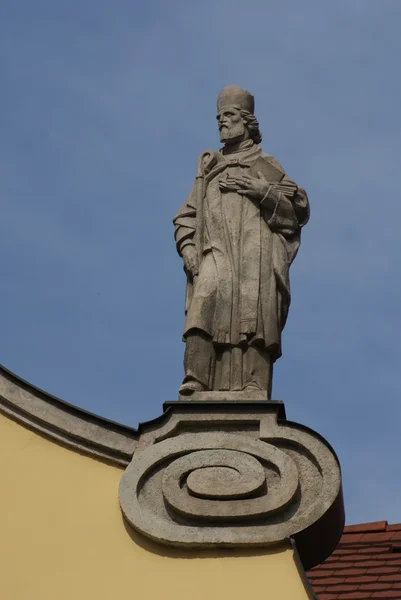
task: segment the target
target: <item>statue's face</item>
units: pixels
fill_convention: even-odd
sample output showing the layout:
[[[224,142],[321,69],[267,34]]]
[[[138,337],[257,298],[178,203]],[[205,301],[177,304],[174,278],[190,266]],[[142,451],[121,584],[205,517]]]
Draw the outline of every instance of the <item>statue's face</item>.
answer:
[[[217,118],[220,137],[220,141],[225,144],[235,143],[241,141],[247,137],[247,131],[240,110],[233,108],[226,108],[218,113]]]

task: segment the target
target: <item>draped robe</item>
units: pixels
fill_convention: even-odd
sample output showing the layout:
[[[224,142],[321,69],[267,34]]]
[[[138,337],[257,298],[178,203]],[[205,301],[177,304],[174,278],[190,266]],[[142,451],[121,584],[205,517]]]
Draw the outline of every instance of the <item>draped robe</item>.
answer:
[[[306,193],[303,189],[295,187],[296,192],[291,198],[281,193],[273,209],[270,202],[265,204],[234,192],[220,191],[219,180],[228,176],[239,176],[248,172],[255,160],[262,157],[284,173],[283,183],[290,181],[279,163],[273,157],[262,152],[259,146],[249,140],[239,152],[224,155],[222,151],[204,153],[200,160],[201,169],[189,195],[174,219],[176,244],[180,256],[184,247],[191,244],[196,248],[199,260],[199,274],[193,280],[188,276],[187,289],[186,316],[183,337],[193,330],[200,330],[209,335],[215,344],[232,346],[253,345],[266,350],[274,362],[281,354],[281,333],[287,318],[290,301],[289,268],[297,253],[300,243],[300,229],[309,219],[309,206]]]

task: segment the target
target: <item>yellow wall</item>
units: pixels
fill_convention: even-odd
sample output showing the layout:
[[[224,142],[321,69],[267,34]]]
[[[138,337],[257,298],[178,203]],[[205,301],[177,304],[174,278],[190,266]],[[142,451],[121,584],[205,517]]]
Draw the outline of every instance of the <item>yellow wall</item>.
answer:
[[[118,484],[123,470],[60,446],[0,415],[0,600],[125,600],[129,599],[170,600],[243,600],[247,598],[271,598],[275,600],[304,600],[308,598],[296,568],[291,548],[284,547],[273,552],[210,551],[200,554],[165,548],[150,542],[125,528],[118,503]]]

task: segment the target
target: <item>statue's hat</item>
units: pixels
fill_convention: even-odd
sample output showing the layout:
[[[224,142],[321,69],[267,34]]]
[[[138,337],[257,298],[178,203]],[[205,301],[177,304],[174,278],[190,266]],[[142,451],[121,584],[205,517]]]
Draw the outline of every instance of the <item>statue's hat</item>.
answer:
[[[225,108],[236,108],[239,110],[244,110],[254,114],[254,96],[249,92],[235,85],[228,85],[220,93],[217,102],[217,111],[220,112]]]

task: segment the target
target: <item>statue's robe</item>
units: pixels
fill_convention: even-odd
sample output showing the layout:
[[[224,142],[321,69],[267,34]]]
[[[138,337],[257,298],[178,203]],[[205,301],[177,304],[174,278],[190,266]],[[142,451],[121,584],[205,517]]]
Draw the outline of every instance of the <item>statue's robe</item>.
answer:
[[[248,141],[242,151],[225,155],[221,151],[214,153],[204,153],[203,171],[196,180],[188,197],[174,219],[177,248],[180,255],[185,245],[195,245],[199,259],[199,274],[193,281],[188,277],[187,289],[186,318],[184,329],[184,340],[191,330],[200,330],[209,335],[216,345],[241,346],[255,346],[266,351],[273,363],[281,354],[281,332],[285,324],[290,303],[289,268],[297,253],[300,243],[300,229],[309,219],[309,207],[306,192],[295,186],[295,193],[290,198],[280,192],[278,201],[273,208],[270,201],[260,203],[236,192],[220,191],[219,180],[228,176],[236,176],[247,173],[254,162],[261,157],[284,173],[281,166],[273,157],[262,152],[259,146]],[[281,184],[289,183],[295,185],[285,175]]]

